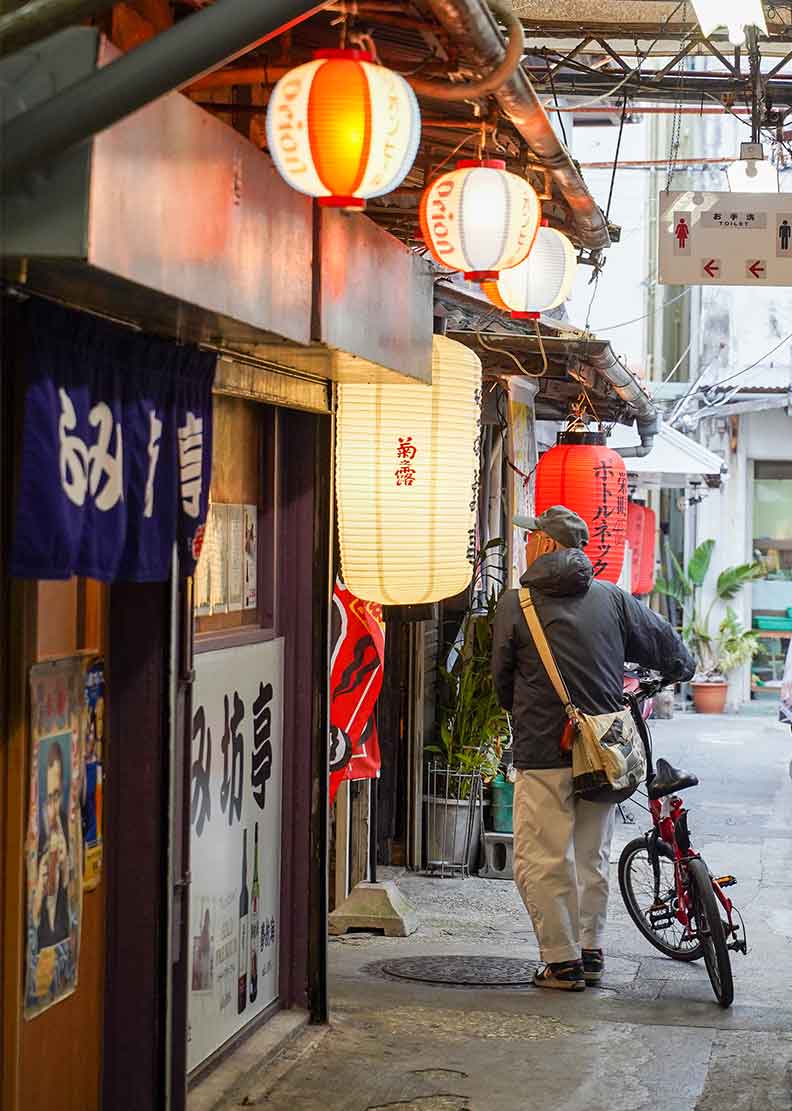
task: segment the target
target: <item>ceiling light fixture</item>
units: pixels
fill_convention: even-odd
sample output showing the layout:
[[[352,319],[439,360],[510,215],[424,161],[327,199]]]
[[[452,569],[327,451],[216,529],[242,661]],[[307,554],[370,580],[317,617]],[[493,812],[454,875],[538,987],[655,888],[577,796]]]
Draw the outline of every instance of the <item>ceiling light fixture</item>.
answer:
[[[776,166],[765,158],[764,151],[761,143],[753,143],[743,142],[740,148],[740,158],[727,167],[726,172],[730,190],[737,193],[779,193],[778,171]]]
[[[768,34],[761,0],[693,0],[693,6],[703,34],[708,37],[719,27],[727,27],[729,40],[735,47],[743,46],[746,40],[746,27],[755,27],[763,34]]]

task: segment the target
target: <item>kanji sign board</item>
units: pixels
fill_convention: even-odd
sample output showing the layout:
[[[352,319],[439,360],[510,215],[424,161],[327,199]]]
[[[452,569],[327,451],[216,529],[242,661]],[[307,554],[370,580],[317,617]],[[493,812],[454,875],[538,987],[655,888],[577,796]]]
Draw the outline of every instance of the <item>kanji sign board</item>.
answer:
[[[673,285],[736,285],[745,286],[792,285],[792,196],[785,194],[748,194],[692,191],[660,193],[659,244],[659,283]]]

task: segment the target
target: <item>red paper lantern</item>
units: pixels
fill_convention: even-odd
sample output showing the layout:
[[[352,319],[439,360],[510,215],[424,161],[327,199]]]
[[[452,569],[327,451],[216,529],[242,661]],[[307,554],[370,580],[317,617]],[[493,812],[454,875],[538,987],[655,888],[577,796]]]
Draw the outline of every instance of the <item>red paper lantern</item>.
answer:
[[[647,595],[653,592],[655,584],[655,555],[656,515],[650,507],[642,506],[643,523],[640,565],[638,571],[637,577],[634,577],[632,590],[634,594]]]
[[[559,434],[557,446],[542,455],[536,471],[536,513],[540,514],[553,505],[563,505],[577,513],[586,521],[591,535],[586,551],[594,567],[595,578],[617,583],[622,573],[627,525],[627,474],[624,461],[618,453],[606,446],[604,433],[569,431]]]
[[[645,541],[645,522],[644,507],[631,501],[628,505],[627,530],[627,541],[630,547],[631,565],[631,592],[636,595],[642,593],[640,589],[643,548]]]

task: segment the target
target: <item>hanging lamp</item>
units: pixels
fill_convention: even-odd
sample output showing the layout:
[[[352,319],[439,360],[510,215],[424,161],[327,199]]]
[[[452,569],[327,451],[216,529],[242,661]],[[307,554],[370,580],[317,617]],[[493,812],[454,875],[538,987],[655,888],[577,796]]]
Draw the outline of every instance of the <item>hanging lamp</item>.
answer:
[[[278,81],[272,92],[267,110],[267,135],[269,151],[280,174],[293,189],[316,198],[322,206],[363,208],[367,199],[390,192],[402,182],[414,162],[420,139],[420,112],[415,94],[402,76],[374,62],[371,52],[353,49],[329,49],[316,52],[312,61],[296,67]]]
[[[585,519],[591,537],[585,551],[594,566],[595,578],[618,583],[623,568],[627,521],[628,492],[626,467],[623,458],[615,451],[607,447],[605,433],[586,431],[579,422],[574,422],[567,430],[559,434],[557,445],[542,455],[536,470],[535,485],[536,516],[555,505],[564,505]]]
[[[571,241],[559,231],[544,224],[539,228],[529,255],[519,265],[501,272],[497,280],[484,282],[481,289],[493,304],[505,311],[509,311],[513,319],[537,319],[540,314],[561,305],[570,294],[577,271],[577,256]]]
[[[761,143],[740,143],[740,159],[727,166],[726,173],[729,187],[732,192],[745,193],[779,193],[779,180],[777,167],[765,158],[764,149]]]
[[[719,26],[727,27],[730,44],[736,47],[742,46],[746,40],[746,27],[756,27],[763,35],[768,33],[761,0],[693,0],[693,6],[703,34],[708,38]]]
[[[526,180],[506,170],[506,162],[496,159],[459,160],[455,169],[438,177],[425,189],[420,206],[420,222],[425,242],[437,262],[451,270],[462,271],[466,279],[479,282],[497,279],[500,272],[517,265],[527,256],[533,245],[541,218],[541,206],[536,192]]]
[[[468,585],[472,572],[468,554],[475,518],[481,390],[481,362],[468,347],[439,335],[433,337],[432,385],[338,383],[336,482],[342,577],[351,592],[364,600],[393,605],[428,603],[456,595]]]

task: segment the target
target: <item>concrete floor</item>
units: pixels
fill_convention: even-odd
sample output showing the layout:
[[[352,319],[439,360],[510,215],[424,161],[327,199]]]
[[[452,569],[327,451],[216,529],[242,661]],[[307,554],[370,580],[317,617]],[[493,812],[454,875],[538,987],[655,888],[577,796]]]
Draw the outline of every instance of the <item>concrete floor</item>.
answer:
[[[707,718],[686,715],[654,724],[655,752],[698,774],[702,785],[688,794],[692,840],[715,872],[732,872],[740,880],[732,895],[745,916],[751,953],[746,957],[734,953],[735,1005],[727,1012],[716,1005],[702,962],[689,965],[667,960],[645,943],[627,916],[618,891],[614,868],[623,844],[645,825],[638,811],[636,826],[618,823],[612,858],[613,880],[604,986],[574,996],[530,988],[469,989],[396,981],[381,972],[381,962],[397,956],[475,954],[537,958],[537,948],[527,916],[511,882],[438,880],[402,873],[397,883],[419,913],[420,929],[407,940],[356,934],[330,943],[332,1021],[328,1029],[311,1029],[265,1066],[251,1071],[215,1108],[252,1107],[289,1111],[524,1111],[688,1111],[791,1111],[792,1099],[792,734],[769,717]]]

